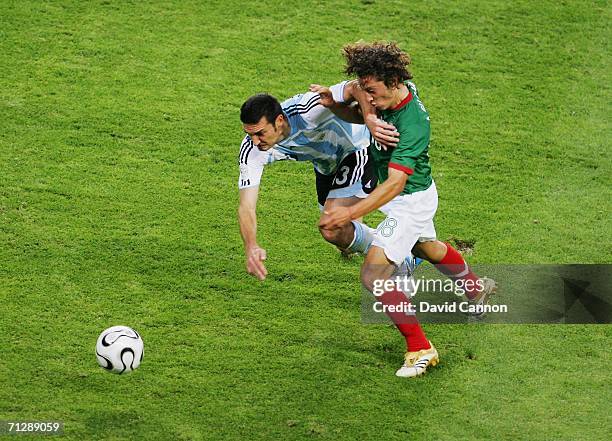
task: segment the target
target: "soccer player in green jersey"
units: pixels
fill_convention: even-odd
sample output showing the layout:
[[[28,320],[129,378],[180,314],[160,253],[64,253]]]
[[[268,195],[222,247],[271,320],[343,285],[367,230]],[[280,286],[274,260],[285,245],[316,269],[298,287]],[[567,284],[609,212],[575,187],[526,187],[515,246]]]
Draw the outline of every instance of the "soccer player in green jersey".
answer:
[[[311,85],[311,90],[320,93],[322,103],[341,117],[356,118],[360,114],[366,117],[376,114],[386,122],[394,125],[399,133],[399,142],[395,148],[388,149],[375,142],[369,148],[379,182],[378,187],[367,197],[351,207],[334,207],[326,211],[320,222],[320,228],[336,228],[380,208],[387,216],[378,228],[361,270],[361,282],[371,293],[376,282],[391,279],[398,267],[411,251],[416,256],[435,264],[438,269],[462,285],[469,300],[477,305],[485,304],[495,289],[495,283],[489,279],[480,279],[471,270],[457,250],[448,244],[437,240],[433,220],[438,204],[438,197],[429,162],[430,119],[413,83],[408,81],[413,77],[407,68],[410,62],[410,57],[394,43],[350,44],[344,48],[347,74],[356,76],[357,80],[345,84],[342,98],[347,102],[354,98],[359,104],[359,108],[350,107],[334,98],[329,89],[316,85]],[[438,354],[434,346],[428,341],[415,317],[395,312],[389,307],[386,311],[405,338],[407,347],[404,364],[395,374],[401,377],[413,377],[424,373],[428,366],[437,364]],[[385,305],[393,306],[406,299],[401,292],[390,290],[377,299]]]

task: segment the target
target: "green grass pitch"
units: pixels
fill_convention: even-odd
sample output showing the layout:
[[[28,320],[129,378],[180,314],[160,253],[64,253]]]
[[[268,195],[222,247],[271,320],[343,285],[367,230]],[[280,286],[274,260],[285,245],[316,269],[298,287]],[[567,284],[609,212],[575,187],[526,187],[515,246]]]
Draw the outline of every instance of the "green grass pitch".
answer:
[[[330,84],[343,79],[340,47],[356,40],[394,39],[412,55],[414,78],[432,118],[432,164],[441,199],[436,222],[440,237],[475,241],[470,263],[611,263],[610,71],[611,10],[609,1],[309,1],[5,1],[0,4],[0,420],[63,420],[66,440],[406,440],[605,440],[610,434],[610,326],[424,325],[440,352],[441,364],[422,378],[407,381],[394,377],[404,345],[393,327],[359,322],[359,259],[345,263],[318,235],[314,177],[308,164],[277,164],[265,172],[259,206],[259,243],[268,250],[269,279],[260,284],[245,273],[237,219],[237,152],[242,136],[237,110],[246,97],[262,90],[283,98],[305,90],[311,82]],[[132,326],[144,336],[145,358],[137,372],[121,377],[106,373],[95,364],[94,347],[99,331],[117,323]]]

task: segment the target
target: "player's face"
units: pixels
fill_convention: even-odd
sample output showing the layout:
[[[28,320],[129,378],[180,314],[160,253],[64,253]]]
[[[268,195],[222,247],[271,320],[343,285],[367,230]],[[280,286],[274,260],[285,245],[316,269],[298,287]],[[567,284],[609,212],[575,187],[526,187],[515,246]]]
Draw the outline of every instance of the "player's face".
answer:
[[[387,87],[384,82],[377,79],[376,77],[368,76],[369,77],[359,78],[359,86],[365,91],[371,104],[378,110],[385,110],[395,106],[401,102],[401,99],[398,100],[399,93],[397,87]]]
[[[284,117],[280,114],[274,122],[274,124],[269,122],[264,115],[257,124],[243,124],[243,129],[251,138],[257,148],[262,151],[268,150],[284,138],[283,131],[283,123]]]

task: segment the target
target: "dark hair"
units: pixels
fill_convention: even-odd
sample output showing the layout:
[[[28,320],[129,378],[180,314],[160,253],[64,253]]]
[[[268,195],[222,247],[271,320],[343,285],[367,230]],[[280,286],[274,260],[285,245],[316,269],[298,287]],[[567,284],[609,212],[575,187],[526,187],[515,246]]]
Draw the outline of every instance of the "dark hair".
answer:
[[[354,44],[346,45],[343,49],[343,54],[347,62],[345,72],[349,75],[354,75],[361,78],[372,76],[379,80],[384,82],[387,88],[412,78],[412,74],[406,68],[411,62],[409,55],[400,49],[396,43],[374,42],[370,44],[360,42]]]
[[[278,115],[282,114],[282,108],[278,100],[274,97],[268,94],[257,94],[247,99],[240,108],[240,118],[242,123],[247,124],[255,124],[259,122],[264,115],[268,122],[274,124]]]

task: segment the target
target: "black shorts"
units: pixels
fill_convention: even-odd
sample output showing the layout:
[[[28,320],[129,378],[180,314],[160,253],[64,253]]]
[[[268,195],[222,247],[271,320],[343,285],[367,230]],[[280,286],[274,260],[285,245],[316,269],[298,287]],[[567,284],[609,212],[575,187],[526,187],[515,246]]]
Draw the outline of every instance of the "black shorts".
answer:
[[[323,206],[330,192],[334,190],[350,187],[354,185],[362,191],[349,192],[341,197],[349,197],[371,193],[376,186],[377,181],[367,149],[364,149],[350,154],[342,160],[335,173],[331,175],[324,175],[315,170],[318,203]],[[354,184],[360,183],[359,186]]]

